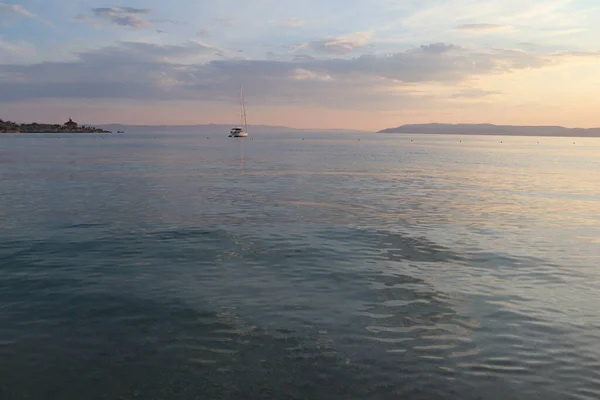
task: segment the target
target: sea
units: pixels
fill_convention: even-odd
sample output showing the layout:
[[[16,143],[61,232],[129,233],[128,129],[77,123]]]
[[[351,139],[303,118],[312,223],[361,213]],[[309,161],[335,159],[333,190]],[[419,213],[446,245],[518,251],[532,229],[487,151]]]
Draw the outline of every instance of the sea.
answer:
[[[228,139],[227,134],[34,134],[0,135],[0,399],[8,400],[369,399],[579,399],[600,399],[600,138],[478,136],[305,132],[278,134],[251,133],[249,138]]]

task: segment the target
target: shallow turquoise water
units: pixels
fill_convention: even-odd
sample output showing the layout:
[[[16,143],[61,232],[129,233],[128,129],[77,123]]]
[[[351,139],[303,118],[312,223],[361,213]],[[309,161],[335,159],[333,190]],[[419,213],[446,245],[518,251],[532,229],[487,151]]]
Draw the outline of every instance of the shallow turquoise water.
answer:
[[[255,135],[253,139],[230,139],[224,136],[163,135],[106,136],[0,135],[0,398],[5,399],[366,399],[594,399],[600,396],[600,159],[599,139],[340,134]]]

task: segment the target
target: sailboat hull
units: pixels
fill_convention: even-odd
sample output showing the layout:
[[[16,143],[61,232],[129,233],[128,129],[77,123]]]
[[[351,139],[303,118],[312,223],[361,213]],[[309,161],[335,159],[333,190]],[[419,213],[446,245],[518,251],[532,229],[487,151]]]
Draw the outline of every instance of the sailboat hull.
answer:
[[[247,137],[248,135],[248,133],[246,132],[238,132],[240,133],[236,133],[231,136],[233,137]]]

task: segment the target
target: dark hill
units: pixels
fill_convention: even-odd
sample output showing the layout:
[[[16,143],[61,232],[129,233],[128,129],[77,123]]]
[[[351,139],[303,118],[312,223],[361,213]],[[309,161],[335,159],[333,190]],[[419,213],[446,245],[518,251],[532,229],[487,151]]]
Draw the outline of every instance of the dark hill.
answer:
[[[379,131],[379,133],[401,133],[424,134],[451,134],[474,135],[501,135],[524,136],[555,136],[566,137],[570,136],[575,137],[600,137],[600,128],[568,128],[560,126],[521,126],[505,125],[483,124],[447,124],[435,123],[433,124],[416,124],[404,125],[394,128],[390,128]]]

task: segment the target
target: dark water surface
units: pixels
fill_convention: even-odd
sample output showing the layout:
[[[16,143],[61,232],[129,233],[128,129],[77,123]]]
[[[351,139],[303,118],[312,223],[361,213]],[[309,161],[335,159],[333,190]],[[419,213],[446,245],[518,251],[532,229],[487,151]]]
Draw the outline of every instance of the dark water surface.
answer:
[[[0,135],[0,400],[172,399],[598,399],[600,393],[600,139],[378,135],[256,135],[253,139],[228,139],[225,133],[210,138],[179,135],[62,136]]]

